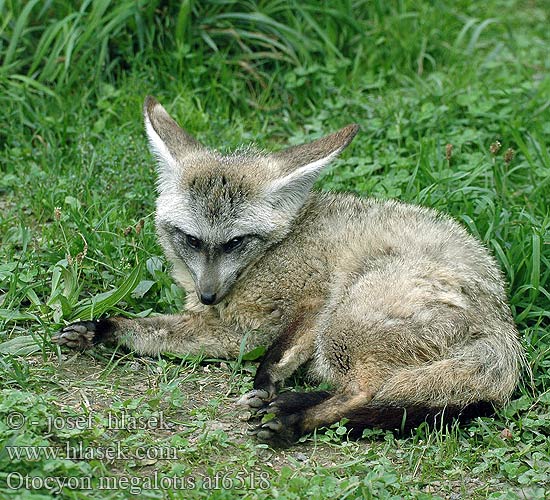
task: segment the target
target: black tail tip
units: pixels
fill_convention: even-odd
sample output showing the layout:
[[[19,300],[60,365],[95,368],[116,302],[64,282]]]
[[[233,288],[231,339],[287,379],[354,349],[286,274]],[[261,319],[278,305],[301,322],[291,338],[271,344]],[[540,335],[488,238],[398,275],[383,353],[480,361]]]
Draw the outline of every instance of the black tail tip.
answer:
[[[361,435],[362,431],[367,428],[393,431],[401,435],[409,434],[423,424],[432,429],[439,429],[455,423],[464,424],[477,417],[489,417],[495,415],[495,407],[491,402],[481,401],[463,406],[459,405],[433,406],[417,404],[398,403],[392,404],[372,403],[350,415],[346,426],[352,429],[351,435]]]

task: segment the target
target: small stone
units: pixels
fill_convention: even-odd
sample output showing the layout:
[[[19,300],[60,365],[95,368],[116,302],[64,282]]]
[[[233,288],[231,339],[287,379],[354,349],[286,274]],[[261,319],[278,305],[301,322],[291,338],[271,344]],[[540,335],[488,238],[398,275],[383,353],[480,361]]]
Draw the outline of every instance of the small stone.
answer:
[[[243,421],[247,421],[251,419],[252,413],[251,411],[246,411],[238,415],[239,420]]]
[[[503,440],[508,440],[513,438],[513,435],[511,431],[507,428],[506,428],[501,431],[500,436]]]

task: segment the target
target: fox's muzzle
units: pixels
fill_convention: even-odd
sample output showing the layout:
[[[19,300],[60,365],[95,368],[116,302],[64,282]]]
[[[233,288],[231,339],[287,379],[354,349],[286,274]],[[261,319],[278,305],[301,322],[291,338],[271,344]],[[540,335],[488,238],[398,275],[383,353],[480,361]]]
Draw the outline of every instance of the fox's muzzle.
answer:
[[[214,294],[208,293],[200,293],[199,298],[202,303],[206,305],[213,305],[216,303],[217,295],[215,292]]]

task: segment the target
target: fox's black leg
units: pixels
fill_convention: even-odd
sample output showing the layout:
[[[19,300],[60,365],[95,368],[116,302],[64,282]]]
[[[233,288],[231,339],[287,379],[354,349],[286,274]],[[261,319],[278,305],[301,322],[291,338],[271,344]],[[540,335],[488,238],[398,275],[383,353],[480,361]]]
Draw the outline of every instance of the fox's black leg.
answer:
[[[281,335],[267,351],[261,361],[256,372],[253,385],[253,390],[243,395],[237,402],[238,405],[245,406],[253,410],[262,407],[274,397],[277,391],[277,385],[271,374],[271,369],[273,365],[280,361],[284,350],[285,338]]]
[[[268,350],[259,365],[255,376],[253,386],[255,390],[263,390],[267,392],[272,396],[276,394],[276,383],[282,379],[277,373],[277,368],[286,352],[292,347],[295,335],[292,330],[288,329],[283,334],[279,336]]]
[[[252,432],[260,440],[276,446],[287,446],[298,440],[300,436],[317,428],[328,426],[344,418],[348,421],[346,425],[353,437],[359,437],[364,428],[374,428],[395,431],[399,434],[410,431],[424,423],[434,429],[456,422],[466,422],[478,416],[489,416],[494,414],[494,405],[484,401],[475,402],[467,405],[432,405],[425,403],[374,401],[367,393],[349,394],[342,393],[333,395],[322,391],[309,393],[283,393],[259,411],[264,414],[272,414],[273,418],[267,420],[255,428]]]
[[[236,403],[254,410],[263,406],[275,397],[280,382],[289,376],[302,364],[311,358],[314,347],[314,332],[312,327],[313,319],[310,315],[304,312],[288,325],[283,332],[273,343],[264,356],[257,370],[253,386],[253,390],[243,396]]]

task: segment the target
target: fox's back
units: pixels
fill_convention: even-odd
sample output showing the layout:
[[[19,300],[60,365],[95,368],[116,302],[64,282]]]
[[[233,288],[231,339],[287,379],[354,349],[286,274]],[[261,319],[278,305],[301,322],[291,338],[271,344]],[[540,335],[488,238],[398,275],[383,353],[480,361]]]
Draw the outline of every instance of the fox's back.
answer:
[[[433,210],[394,201],[383,201],[346,194],[314,193],[297,218],[290,234],[284,241],[274,246],[250,268],[235,288],[223,309],[228,318],[232,316],[246,318],[250,327],[276,330],[293,319],[304,308],[322,308],[329,298],[335,286],[346,282],[351,287],[359,275],[400,273],[403,286],[414,288],[424,281],[443,291],[452,290],[463,301],[475,303],[475,307],[497,308],[507,318],[503,283],[498,268],[486,249],[465,231],[456,221]],[[378,303],[385,297],[377,297]]]

